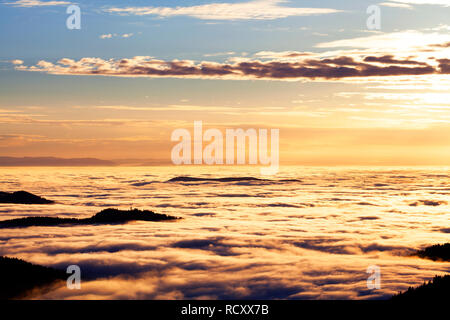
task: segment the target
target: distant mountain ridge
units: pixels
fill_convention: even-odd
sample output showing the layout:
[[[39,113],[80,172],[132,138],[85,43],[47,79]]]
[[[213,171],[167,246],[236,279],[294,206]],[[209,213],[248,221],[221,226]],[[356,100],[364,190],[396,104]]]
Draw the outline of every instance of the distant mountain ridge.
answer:
[[[55,202],[44,198],[30,193],[25,191],[17,191],[12,193],[4,192],[0,191],[0,203],[4,203],[27,204],[51,204]]]
[[[108,160],[104,160],[93,158],[68,158],[46,157],[0,157],[0,166],[6,166],[10,167],[17,166],[113,166],[117,164]]]

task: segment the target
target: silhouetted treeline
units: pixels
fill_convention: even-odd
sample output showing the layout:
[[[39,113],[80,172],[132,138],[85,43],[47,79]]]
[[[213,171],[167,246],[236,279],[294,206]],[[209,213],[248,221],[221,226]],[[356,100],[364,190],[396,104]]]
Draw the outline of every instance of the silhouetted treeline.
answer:
[[[396,301],[411,300],[419,300],[423,301],[426,300],[430,301],[444,300],[448,300],[450,287],[450,275],[446,275],[444,276],[436,276],[430,281],[418,287],[414,288],[411,287],[406,291],[393,296],[391,299]]]
[[[43,291],[51,288],[51,286],[59,281],[65,280],[67,276],[65,272],[51,268],[33,264],[27,262],[19,259],[0,256],[0,299],[7,299],[20,298],[24,297],[33,289],[39,288]]]
[[[89,218],[80,219],[72,218],[46,217],[30,217],[22,218],[0,221],[0,228],[24,227],[37,226],[54,226],[70,224],[76,225],[95,224],[112,224],[125,223],[131,221],[154,221],[175,220],[180,218],[164,214],[160,214],[147,210],[133,209],[129,210],[109,209],[105,209]]]
[[[422,258],[425,258],[430,259],[436,261],[440,260],[441,261],[450,261],[450,243],[445,243],[447,244],[439,244],[428,247],[422,250],[417,251],[417,255]]]

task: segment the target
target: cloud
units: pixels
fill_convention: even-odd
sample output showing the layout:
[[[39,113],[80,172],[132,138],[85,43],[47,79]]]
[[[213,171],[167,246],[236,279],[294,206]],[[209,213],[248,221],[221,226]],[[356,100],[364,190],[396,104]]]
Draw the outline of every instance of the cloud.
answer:
[[[446,6],[450,6],[450,0],[392,0],[389,2],[397,3],[397,4],[416,5],[435,5]]]
[[[12,60],[11,63],[15,65],[20,65],[24,63],[24,62],[23,60],[15,59],[16,60]]]
[[[411,9],[413,8],[410,5],[402,3],[388,2],[381,2],[383,3],[379,3],[379,5],[390,7],[402,8]]]
[[[446,74],[450,74],[450,59],[439,59],[439,67],[441,71],[441,73]]]
[[[422,62],[407,60],[402,60],[394,59],[394,55],[385,55],[380,57],[372,56],[368,56],[364,58],[365,63],[366,62],[377,62],[385,64],[395,64],[414,65],[426,65],[426,63]]]
[[[450,48],[450,42],[447,42],[445,43],[432,45],[432,47],[443,48]]]
[[[365,48],[374,50],[375,49],[389,49],[396,48],[396,50],[409,50],[415,48],[422,48],[426,46],[450,41],[450,35],[435,32],[433,33],[424,33],[413,30],[408,30],[406,31],[388,33],[384,33],[363,37],[339,40],[329,42],[319,43],[314,47],[321,48]]]
[[[38,116],[42,115],[18,114],[13,114],[7,113],[3,115],[0,113],[0,124],[27,124],[38,125],[61,126],[121,126],[142,125],[147,126],[153,124],[157,122],[156,120],[134,119],[121,119],[117,118],[113,119],[104,119],[80,120],[50,119],[37,119],[33,117]]]
[[[339,56],[324,59],[316,57],[307,58],[303,57],[296,61],[288,61],[270,60],[266,61],[246,59],[239,61],[222,63],[207,61],[179,60],[165,61],[146,56],[137,56],[132,58],[114,59],[105,60],[100,58],[93,58],[87,57],[76,61],[68,58],[64,58],[55,63],[42,60],[33,66],[26,66],[22,65],[16,66],[17,70],[36,72],[42,72],[58,75],[95,75],[100,76],[176,78],[222,79],[245,80],[251,80],[255,79],[268,80],[336,79],[420,75],[447,73],[448,63],[446,59],[439,60],[439,67],[412,59],[397,59],[393,55],[371,56],[362,56],[357,57]]]
[[[256,57],[263,59],[268,59],[289,60],[298,60],[298,58],[313,55],[313,53],[308,52],[288,51],[277,52],[269,51],[260,51],[255,54],[255,58]]]
[[[431,28],[428,30],[437,31],[450,31],[450,25],[442,24],[438,25],[437,27]]]
[[[293,16],[303,16],[327,14],[340,12],[339,10],[326,8],[301,8],[282,6],[281,4],[287,2],[284,0],[257,0],[255,1],[236,3],[213,3],[193,6],[181,7],[183,6],[173,7],[132,7],[118,8],[116,7],[105,9],[106,12],[112,13],[134,15],[152,15],[162,18],[166,18],[176,16],[187,16],[205,20],[270,20],[290,17]]]
[[[171,105],[155,107],[146,107],[124,106],[119,105],[105,106],[96,106],[92,108],[101,109],[123,111],[165,111],[174,112],[172,111],[181,112],[235,112],[236,114],[240,114],[246,110],[254,110],[254,108],[233,107],[223,106],[213,106],[195,105],[190,105],[184,104],[180,105]],[[258,110],[264,110],[264,107],[258,107]]]
[[[205,57],[211,57],[222,56],[233,55],[236,53],[232,51],[227,51],[229,52],[224,52],[210,53],[202,55]]]
[[[82,290],[68,290],[64,284],[58,289],[38,298],[107,299],[187,299],[204,298],[227,299],[332,299],[338,297],[345,299],[384,297],[420,283],[436,274],[448,271],[448,265],[401,255],[427,244],[430,237],[417,237],[418,233],[432,236],[435,243],[449,238],[445,227],[449,217],[448,211],[438,207],[417,208],[408,206],[411,201],[419,199],[445,200],[445,189],[449,176],[445,170],[441,172],[418,169],[405,170],[380,168],[375,170],[352,169],[335,171],[316,169],[294,175],[302,181],[269,186],[265,193],[271,198],[251,198],[238,201],[234,198],[214,198],[224,190],[198,186],[193,194],[191,186],[177,185],[168,189],[159,184],[167,174],[151,172],[146,168],[141,169],[121,167],[113,170],[72,170],[2,171],[2,182],[8,190],[14,190],[23,185],[23,176],[44,182],[27,184],[30,191],[59,201],[53,208],[2,205],[0,219],[42,215],[80,217],[89,216],[98,211],[98,207],[113,203],[119,207],[128,207],[132,204],[149,209],[159,205],[182,205],[175,209],[165,208],[163,213],[176,212],[186,218],[179,224],[137,222],[125,225],[107,226],[38,227],[25,229],[18,233],[15,229],[2,230],[0,237],[0,254],[22,258],[33,263],[66,269],[68,265],[78,264],[82,271]],[[413,137],[399,130],[377,130],[372,130],[372,137],[379,139],[380,133],[388,142],[397,143],[399,137],[408,143],[414,143],[426,133],[418,130]],[[366,297],[367,266],[374,264],[381,266],[383,283],[381,289]],[[184,205],[188,196],[188,202],[206,201],[215,206],[214,217],[197,215],[211,210],[194,210]],[[252,206],[279,202],[288,204],[313,202],[317,207],[293,208],[279,206],[265,210]],[[364,188],[383,183],[391,186],[374,198],[372,190]],[[365,145],[375,142],[353,130],[348,135]],[[280,200],[280,194],[296,187],[308,191]],[[234,191],[254,195],[261,194],[262,188],[240,187]],[[305,131],[296,131],[295,137],[305,141],[316,139]],[[363,215],[356,203],[369,200],[380,207],[365,207]],[[153,185],[138,188],[131,184],[138,181],[155,181]],[[437,142],[450,136],[445,132],[436,133]],[[336,137],[343,128],[329,129],[329,135]],[[408,194],[412,187],[422,191]],[[387,211],[400,208],[402,213]],[[347,187],[344,194],[340,186]],[[147,144],[146,152],[152,148]]]
[[[71,3],[72,2],[64,1],[50,1],[30,0],[21,0],[13,2],[5,3],[3,4],[10,5],[17,7],[32,7],[51,6],[59,6],[70,5]]]
[[[122,35],[114,33],[115,34],[104,34],[100,35],[99,39],[110,39],[114,37],[127,38],[131,37],[135,34],[131,33],[123,34]]]

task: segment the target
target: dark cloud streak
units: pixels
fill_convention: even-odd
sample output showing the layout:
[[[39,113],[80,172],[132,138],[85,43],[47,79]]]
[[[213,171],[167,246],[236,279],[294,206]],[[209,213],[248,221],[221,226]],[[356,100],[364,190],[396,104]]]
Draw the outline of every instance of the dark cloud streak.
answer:
[[[78,61],[65,58],[60,60],[57,64],[41,61],[35,66],[17,66],[16,70],[45,72],[49,74],[70,75],[92,75],[134,77],[162,77],[185,78],[220,79],[235,79],[239,80],[248,79],[283,80],[318,79],[334,80],[332,79],[375,77],[444,74],[450,73],[450,64],[448,59],[438,60],[439,68],[420,61],[395,59],[392,55],[372,56],[361,57],[361,62],[351,57],[341,56],[325,59],[310,59],[294,61],[285,61],[273,60],[269,61],[251,60],[240,61],[232,63],[202,62],[197,62],[186,60],[163,61],[154,59],[150,57],[135,57],[130,59],[106,60],[98,58],[83,58]]]

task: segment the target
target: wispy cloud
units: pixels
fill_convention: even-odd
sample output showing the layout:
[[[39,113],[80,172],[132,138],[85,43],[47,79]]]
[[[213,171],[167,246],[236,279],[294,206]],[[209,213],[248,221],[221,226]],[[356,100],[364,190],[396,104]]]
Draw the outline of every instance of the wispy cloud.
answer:
[[[450,6],[450,0],[390,0],[389,2],[397,3],[401,4],[414,5],[433,5]]]
[[[232,51],[227,51],[229,52],[222,52],[212,53],[204,54],[204,57],[210,57],[223,56],[232,55],[236,54],[236,53]]]
[[[329,14],[340,12],[339,10],[328,8],[300,8],[283,6],[282,4],[286,2],[285,0],[257,0],[255,1],[236,3],[213,3],[193,6],[163,7],[127,7],[123,8],[115,7],[105,9],[105,11],[111,13],[135,15],[151,15],[164,18],[176,16],[187,16],[205,20],[270,20],[295,16],[303,16]]]
[[[102,35],[98,38],[105,39],[109,39],[113,37],[113,34],[104,34]]]
[[[425,33],[413,30],[408,30],[406,31],[376,34],[368,36],[320,43],[315,46],[318,48],[337,48],[341,47],[354,48],[366,48],[370,49],[379,48],[387,49],[396,48],[396,50],[409,50],[409,49],[422,47],[433,44],[444,43],[450,41],[450,35],[448,34],[435,32],[433,33]]]
[[[64,1],[50,1],[30,0],[19,0],[17,1],[4,3],[4,4],[9,5],[11,5],[17,7],[33,7],[52,6],[57,6],[70,5],[71,3],[72,2]]]
[[[411,7],[410,5],[405,3],[389,2],[383,2],[378,4],[380,5],[389,7],[400,8],[412,9],[412,5]]]
[[[98,37],[101,39],[109,39],[117,37],[120,38],[129,38],[133,36],[135,34],[131,33],[121,34],[115,34],[117,33],[111,34],[111,33],[109,34],[103,34]]]

